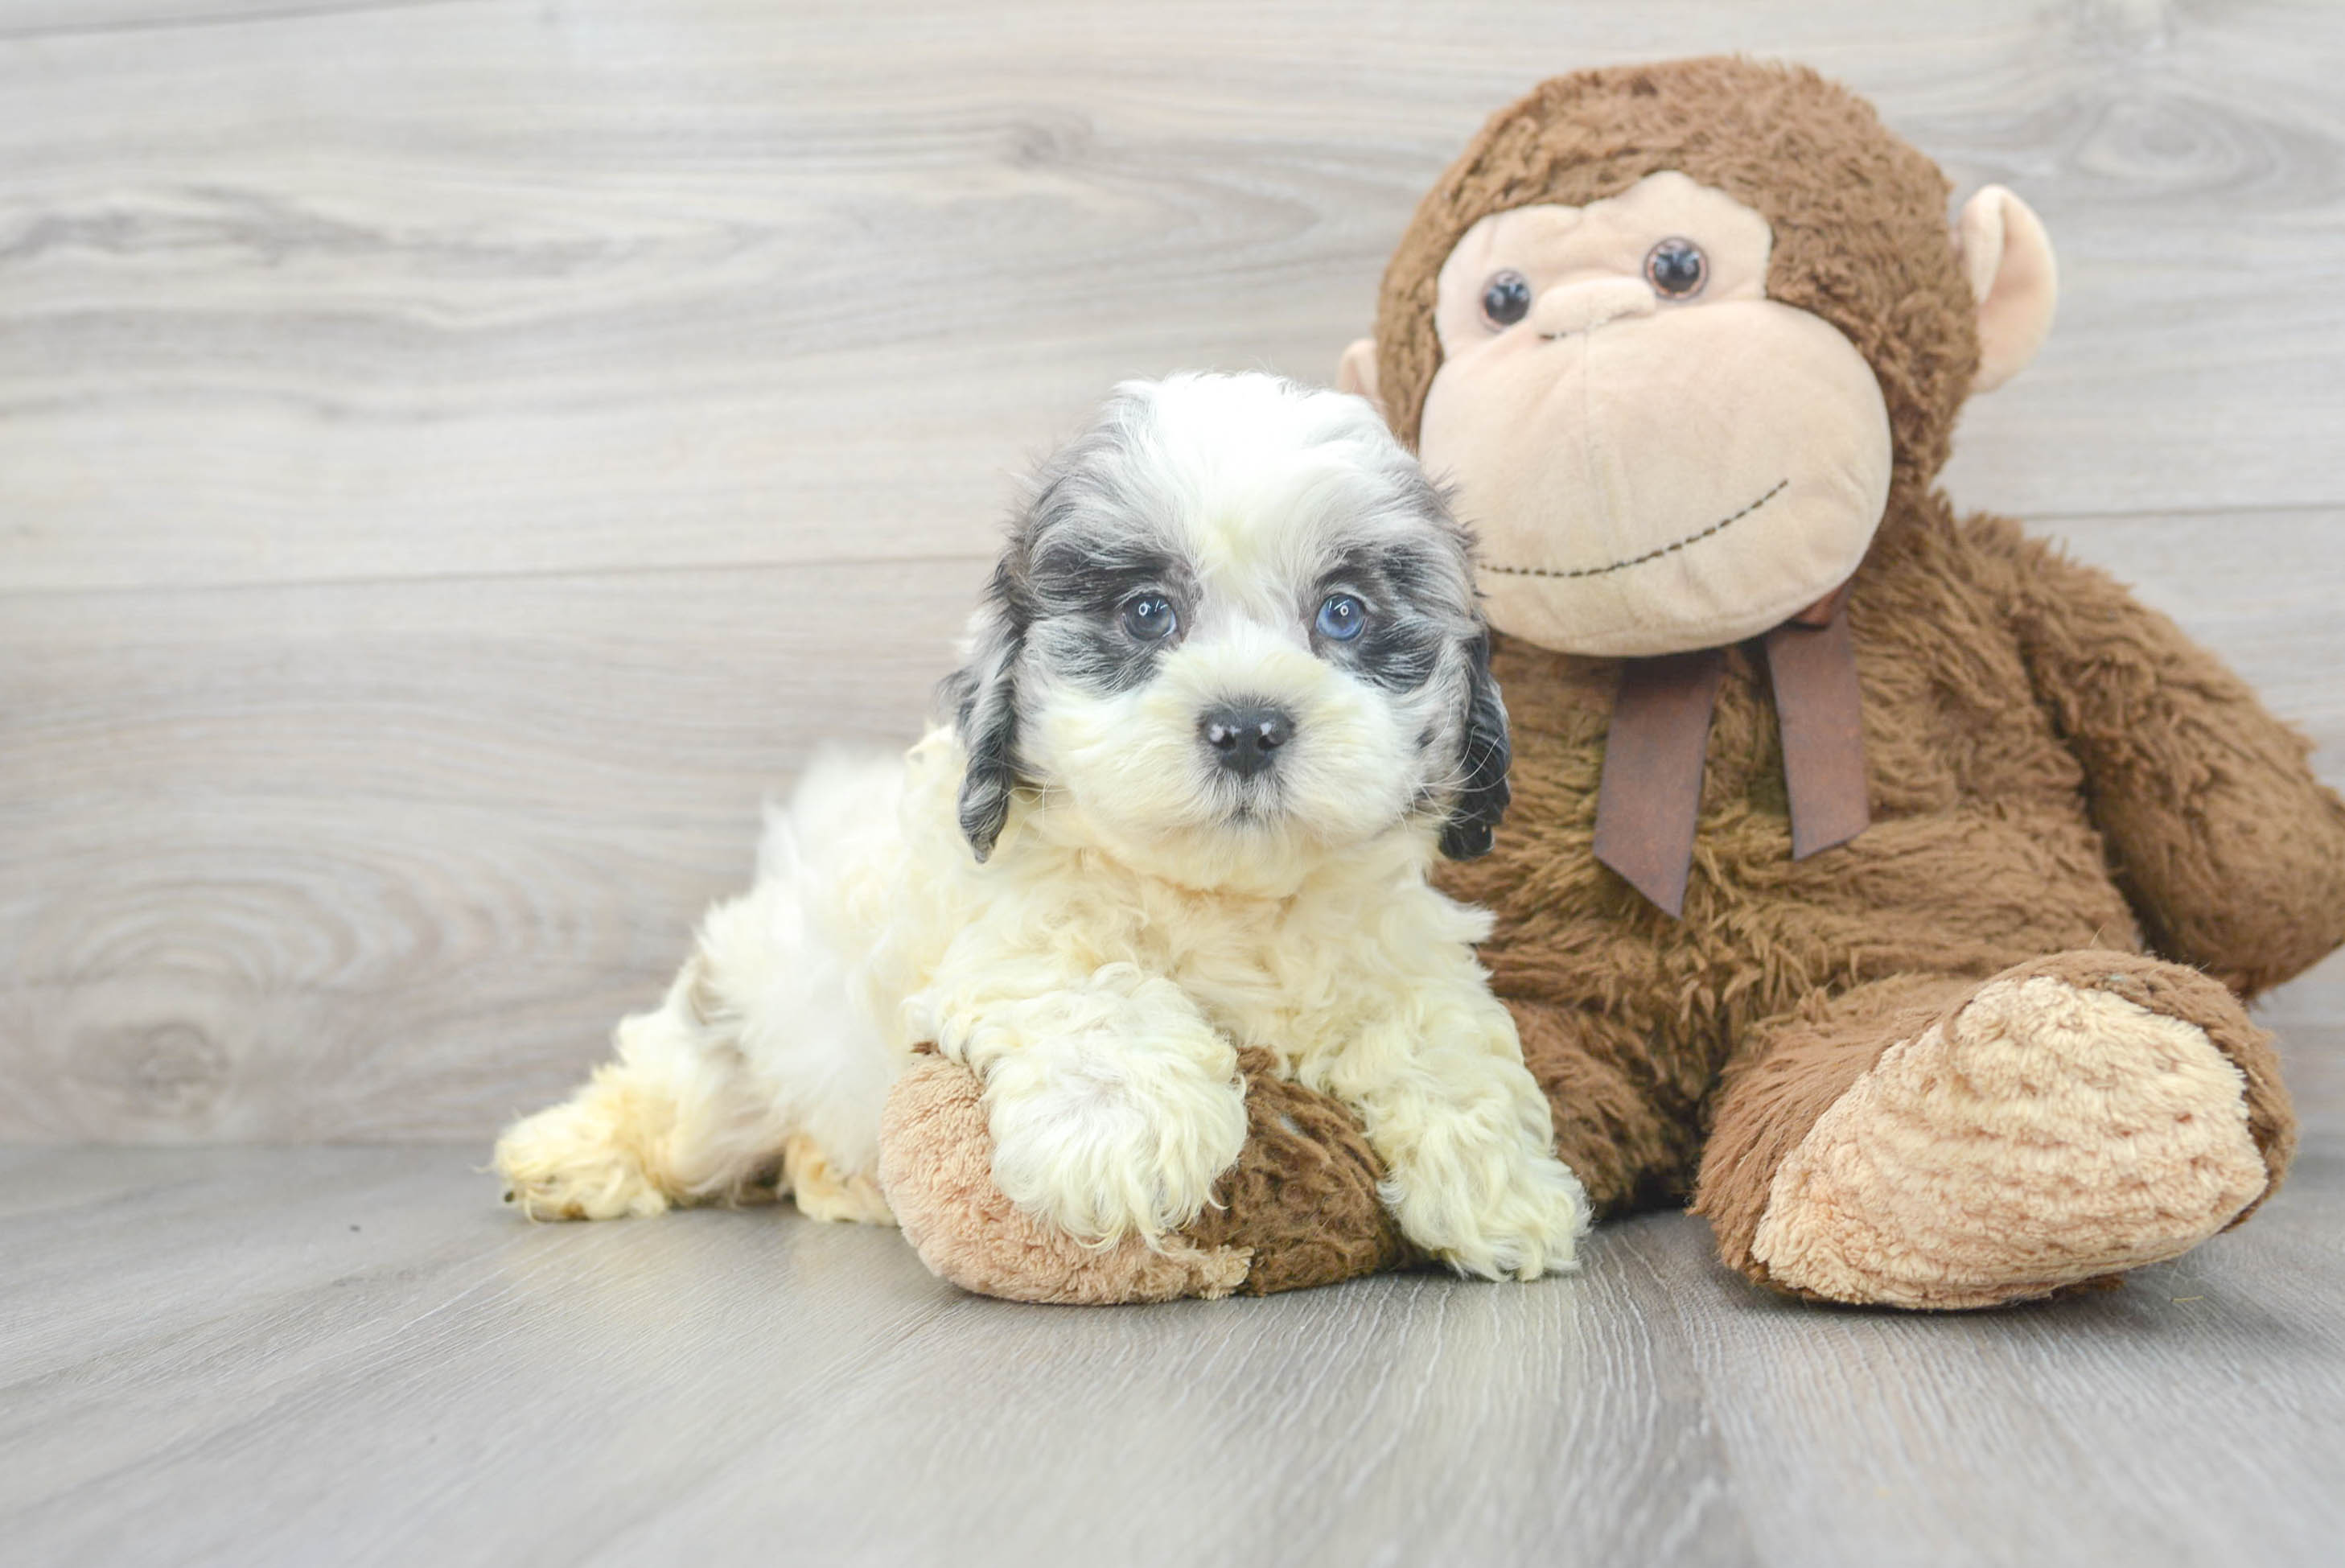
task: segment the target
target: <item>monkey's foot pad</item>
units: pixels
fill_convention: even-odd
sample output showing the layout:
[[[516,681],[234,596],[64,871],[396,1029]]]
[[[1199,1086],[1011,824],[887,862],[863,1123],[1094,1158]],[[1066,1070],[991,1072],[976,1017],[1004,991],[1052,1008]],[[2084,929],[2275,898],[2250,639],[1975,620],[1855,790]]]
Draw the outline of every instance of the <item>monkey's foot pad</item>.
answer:
[[[1823,1115],[1777,1171],[1752,1250],[1778,1285],[1830,1299],[1914,1308],[1971,1308],[2040,1297],[2072,1284],[2178,1256],[2226,1226],[2266,1189],[2268,1166],[2249,1130],[2244,1075],[2203,1028],[2103,990],[2049,974],[1990,982],[1950,1018],[1893,1046]]]

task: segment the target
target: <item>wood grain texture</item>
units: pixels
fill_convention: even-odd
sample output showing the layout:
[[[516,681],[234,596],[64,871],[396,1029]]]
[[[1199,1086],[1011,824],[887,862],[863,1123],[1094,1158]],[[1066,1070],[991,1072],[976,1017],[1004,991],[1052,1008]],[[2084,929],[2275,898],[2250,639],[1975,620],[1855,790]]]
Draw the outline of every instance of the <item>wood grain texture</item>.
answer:
[[[711,892],[746,881],[760,804],[814,740],[891,747],[916,723],[986,562],[972,560],[482,580],[260,590],[26,596],[0,623],[0,684],[35,700],[0,700],[0,756],[38,759],[37,772],[0,774],[0,832],[29,875],[0,894],[0,944],[22,978],[0,998],[0,1135],[220,1139],[422,1137],[480,1130],[554,1095],[688,946],[692,920]]]
[[[1699,1221],[1659,1215],[1599,1231],[1580,1277],[1512,1287],[1400,1275],[1268,1299],[1109,1309],[1036,1308],[964,1296],[928,1276],[893,1231],[820,1225],[773,1208],[530,1227],[451,1149],[20,1150],[0,1166],[0,1529],[12,1564],[567,1563],[1782,1564],[1785,1568],[1956,1563],[2330,1564],[2345,1525],[2345,1340],[2333,1310],[2345,1277],[2345,1142],[2316,1140],[2290,1188],[2246,1227],[2113,1292],[1995,1314],[1948,1317],[1816,1309],[1766,1298],[1716,1268]]]
[[[1418,193],[1486,114],[1542,75],[1588,64],[1733,47],[1808,60],[1867,92],[1964,188],[2000,178],[2045,214],[2064,260],[2063,319],[2037,365],[1969,412],[1948,484],[1959,502],[2026,516],[2110,565],[2249,673],[2345,780],[2345,13],[2328,4],[1551,4],[780,5],[774,1],[0,0],[0,1139],[478,1138],[599,1055],[611,1018],[654,997],[699,909],[746,874],[757,802],[825,736],[877,741],[912,733],[1021,467],[1122,376],[1203,363],[1321,376],[1369,319],[1382,262]],[[2345,967],[2334,963],[2272,1001],[2309,1118],[2345,1127]]]

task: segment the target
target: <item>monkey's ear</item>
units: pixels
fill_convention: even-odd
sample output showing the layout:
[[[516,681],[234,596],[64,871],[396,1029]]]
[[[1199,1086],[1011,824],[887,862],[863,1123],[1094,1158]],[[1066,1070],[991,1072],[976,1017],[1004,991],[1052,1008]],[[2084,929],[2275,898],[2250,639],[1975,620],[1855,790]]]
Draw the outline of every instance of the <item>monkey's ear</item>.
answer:
[[[1006,822],[1018,776],[1015,759],[1018,708],[1015,673],[1023,636],[1012,612],[1004,572],[998,572],[987,602],[973,620],[968,663],[945,681],[943,692],[966,754],[966,770],[958,799],[958,821],[979,862],[988,860]]]
[[[1440,849],[1450,860],[1471,860],[1487,852],[1511,798],[1507,777],[1511,760],[1508,718],[1499,689],[1489,669],[1489,635],[1485,629],[1469,647],[1469,683],[1459,770],[1462,782],[1440,835]]]
[[[1980,363],[1973,390],[1992,391],[2030,362],[2049,331],[2057,298],[2056,264],[2051,242],[2040,219],[2015,193],[1994,184],[1980,189],[1964,204],[1957,222],[1957,245],[1977,308]]]
[[[1336,372],[1335,386],[1338,391],[1365,398],[1383,414],[1384,411],[1379,393],[1376,348],[1373,338],[1362,338],[1350,344],[1342,355]]]

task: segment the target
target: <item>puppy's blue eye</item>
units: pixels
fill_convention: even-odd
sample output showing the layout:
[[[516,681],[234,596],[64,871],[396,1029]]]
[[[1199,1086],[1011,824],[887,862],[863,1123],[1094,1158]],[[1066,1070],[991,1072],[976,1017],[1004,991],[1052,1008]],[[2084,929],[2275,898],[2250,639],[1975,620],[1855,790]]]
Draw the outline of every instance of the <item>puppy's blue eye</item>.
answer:
[[[1124,630],[1141,641],[1159,641],[1170,636],[1178,628],[1177,614],[1169,599],[1160,594],[1148,594],[1128,601],[1122,608],[1121,618]]]
[[[1325,600],[1317,612],[1315,626],[1321,635],[1335,641],[1347,642],[1357,637],[1365,625],[1366,608],[1359,599],[1348,594],[1335,594]]]

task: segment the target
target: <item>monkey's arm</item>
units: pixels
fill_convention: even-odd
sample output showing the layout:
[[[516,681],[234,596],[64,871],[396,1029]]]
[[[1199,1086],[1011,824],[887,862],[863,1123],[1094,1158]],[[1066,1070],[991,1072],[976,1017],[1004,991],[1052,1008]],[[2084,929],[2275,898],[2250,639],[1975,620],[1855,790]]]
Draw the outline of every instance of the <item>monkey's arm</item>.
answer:
[[[2345,804],[2309,770],[2308,741],[2265,709],[2247,685],[2163,616],[2143,606],[2103,571],[2072,561],[2004,519],[1974,519],[1969,531],[1995,562],[2037,697],[2084,769],[2090,810],[2108,846],[2113,870],[2157,952],[2204,968],[2247,995],[2293,976],[2345,943]]]

